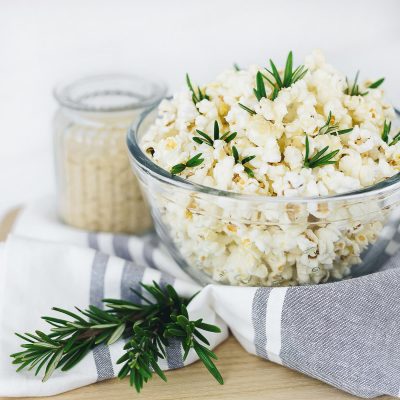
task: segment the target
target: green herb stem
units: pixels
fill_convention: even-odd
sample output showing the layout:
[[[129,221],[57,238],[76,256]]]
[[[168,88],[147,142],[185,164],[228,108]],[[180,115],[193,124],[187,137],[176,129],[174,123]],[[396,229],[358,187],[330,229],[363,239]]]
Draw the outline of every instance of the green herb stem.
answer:
[[[234,158],[235,164],[241,164],[244,166],[244,170],[247,174],[248,176],[253,177],[254,177],[254,171],[247,165],[245,165],[256,157],[257,156],[253,155],[242,158],[239,155],[239,153],[236,147],[237,146],[232,146],[232,155]]]
[[[197,166],[203,163],[204,161],[202,157],[202,153],[199,153],[190,159],[185,163],[180,163],[173,166],[170,171],[173,176],[182,172],[187,168],[192,168]]]
[[[335,150],[331,152],[326,154],[327,150],[328,150],[329,146],[324,147],[322,150],[318,151],[315,155],[310,158],[310,150],[309,139],[306,134],[306,139],[305,144],[306,150],[305,154],[304,167],[309,168],[314,168],[336,163],[336,161],[331,160],[338,154],[339,150]]]
[[[215,121],[214,123],[213,138],[204,132],[200,130],[196,130],[196,133],[200,136],[196,136],[192,137],[192,140],[199,144],[205,143],[206,144],[212,147],[214,146],[214,141],[218,140],[222,140],[228,143],[234,139],[237,135],[237,132],[225,132],[221,137],[220,134],[220,130],[219,126],[218,121]]]
[[[189,89],[192,94],[192,100],[195,105],[199,102],[205,99],[209,100],[210,99],[208,95],[205,94],[200,88],[200,87],[197,88],[197,92],[194,88],[191,82],[190,78],[188,74],[186,74],[186,82]]]
[[[340,130],[338,124],[336,123],[332,123],[332,119],[333,117],[331,112],[329,112],[328,117],[324,125],[319,130],[318,134],[329,134],[337,136],[351,132],[354,128],[349,128]]]
[[[105,310],[91,305],[88,309],[73,312],[59,308],[53,308],[62,316],[58,317],[42,317],[51,327],[49,334],[38,330],[33,333],[15,334],[25,342],[21,346],[23,350],[11,355],[14,364],[18,366],[17,372],[24,369],[35,370],[35,375],[44,370],[44,381],[48,380],[56,368],[66,372],[78,363],[94,348],[103,344],[109,345],[124,337],[127,341],[124,347],[124,353],[116,363],[122,366],[117,376],[121,379],[129,376],[129,383],[139,392],[155,372],[162,380],[167,380],[158,363],[162,359],[166,357],[165,348],[169,345],[171,340],[177,340],[181,343],[185,360],[191,348],[194,350],[207,369],[219,383],[223,385],[223,378],[212,360],[218,358],[208,347],[209,343],[200,331],[219,333],[220,329],[216,326],[204,323],[202,319],[190,321],[186,306],[191,301],[180,297],[171,285],[162,288],[153,281],[153,285],[142,285],[145,294],[135,290],[132,291],[142,300],[142,305],[125,300],[104,299]]]

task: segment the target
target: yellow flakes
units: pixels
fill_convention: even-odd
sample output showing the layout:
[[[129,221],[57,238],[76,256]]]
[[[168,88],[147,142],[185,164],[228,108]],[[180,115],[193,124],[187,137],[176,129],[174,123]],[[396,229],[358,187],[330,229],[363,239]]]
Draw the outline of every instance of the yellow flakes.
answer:
[[[168,138],[167,141],[166,148],[171,149],[169,150],[173,150],[177,148],[177,144],[173,138]]]
[[[227,229],[232,232],[237,232],[237,227],[233,224],[229,223],[227,226]]]
[[[218,112],[221,117],[225,117],[228,113],[230,109],[229,105],[224,102],[219,103]]]
[[[193,217],[193,216],[192,212],[188,209],[186,209],[185,212],[185,217],[186,219],[190,219],[190,221]]]

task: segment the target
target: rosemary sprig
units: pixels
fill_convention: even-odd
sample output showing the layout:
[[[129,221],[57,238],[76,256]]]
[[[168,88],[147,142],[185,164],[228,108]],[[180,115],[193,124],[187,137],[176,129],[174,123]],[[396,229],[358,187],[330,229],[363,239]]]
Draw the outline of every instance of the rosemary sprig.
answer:
[[[220,140],[224,140],[227,143],[231,142],[237,135],[237,132],[230,133],[229,131],[225,133],[220,137]]]
[[[180,163],[173,166],[170,171],[172,175],[175,175],[180,173],[186,169],[187,167],[192,168],[197,166],[203,163],[204,159],[202,157],[201,159],[202,153],[199,153],[190,159],[185,163]]]
[[[368,94],[368,91],[364,92],[361,92],[358,84],[359,72],[358,70],[352,85],[350,86],[347,76],[346,79],[347,87],[344,91],[345,94],[352,96],[364,96]]]
[[[397,144],[400,140],[400,130],[393,138],[393,140],[389,143],[389,147],[390,146]]]
[[[259,101],[263,98],[265,98],[267,97],[266,92],[264,80],[263,75],[258,71],[256,75],[256,88],[253,89],[253,91],[258,101]]]
[[[303,64],[299,66],[293,70],[293,54],[291,50],[287,57],[285,67],[284,74],[282,79],[277,68],[272,60],[270,59],[271,70],[265,68],[270,75],[271,76],[263,75],[263,76],[271,85],[273,89],[270,99],[275,100],[280,90],[284,88],[288,88],[298,81],[304,78],[308,70]]]
[[[253,110],[249,108],[241,103],[238,103],[239,106],[246,111],[251,115],[256,115],[256,112]]]
[[[383,129],[381,136],[382,140],[386,143],[390,142],[389,141],[389,135],[391,128],[391,122],[387,123],[385,119]]]
[[[369,85],[368,88],[375,89],[377,88],[384,82],[385,78],[381,78],[374,82]]]
[[[193,137],[192,140],[199,144],[205,143],[206,144],[212,147],[214,146],[214,141],[217,140],[222,140],[228,143],[234,139],[237,135],[237,132],[230,133],[229,131],[220,136],[220,130],[219,126],[218,121],[215,120],[214,124],[213,139],[207,134],[204,132],[200,130],[196,130],[197,134],[201,136],[202,137],[196,136]]]
[[[190,321],[186,307],[190,301],[180,297],[170,284],[163,288],[154,282],[152,286],[141,284],[148,297],[137,291],[132,291],[143,300],[143,304],[137,304],[126,300],[104,299],[106,310],[93,306],[83,310],[77,309],[77,313],[59,308],[52,308],[64,316],[58,317],[42,317],[51,327],[49,334],[38,331],[34,333],[15,334],[25,342],[20,346],[25,350],[11,355],[14,364],[19,365],[17,371],[35,369],[35,375],[44,369],[44,382],[48,379],[57,368],[66,371],[74,367],[90,350],[102,344],[111,344],[124,336],[127,340],[123,354],[117,363],[122,365],[118,377],[122,379],[128,376],[131,385],[139,392],[155,372],[166,382],[166,378],[157,361],[166,357],[165,347],[169,345],[171,340],[179,340],[182,346],[185,360],[190,349],[194,350],[209,371],[219,383],[223,385],[223,379],[212,359],[217,359],[216,355],[206,347],[210,344],[200,331],[217,333],[221,330],[216,326],[204,323],[202,319]]]
[[[234,146],[232,146],[232,154],[234,158],[235,164],[241,164],[244,166],[244,170],[250,177],[254,177],[254,173],[252,169],[249,167],[245,165],[256,157],[255,155],[248,156],[244,158],[241,158],[239,155],[237,148]]]
[[[385,119],[381,136],[382,140],[390,146],[397,144],[400,140],[400,131],[396,134],[390,142],[389,141],[389,136],[391,129],[392,123],[390,122],[387,123]]]
[[[188,74],[186,74],[186,82],[188,87],[192,94],[192,100],[195,105],[202,100],[205,99],[209,100],[209,96],[202,92],[199,86],[197,89],[197,93],[192,84],[190,78]]]
[[[324,165],[334,164],[337,162],[332,160],[336,155],[340,150],[335,150],[327,154],[325,154],[329,147],[329,146],[324,147],[324,148],[316,153],[313,157],[309,158],[309,140],[306,134],[305,148],[306,148],[304,164],[304,167],[309,168],[313,168],[320,167]]]
[[[334,117],[331,112],[329,112],[328,117],[324,125],[319,130],[318,134],[329,134],[337,136],[351,132],[353,128],[344,129],[340,130],[339,127],[339,123],[335,123],[331,120],[334,120]]]

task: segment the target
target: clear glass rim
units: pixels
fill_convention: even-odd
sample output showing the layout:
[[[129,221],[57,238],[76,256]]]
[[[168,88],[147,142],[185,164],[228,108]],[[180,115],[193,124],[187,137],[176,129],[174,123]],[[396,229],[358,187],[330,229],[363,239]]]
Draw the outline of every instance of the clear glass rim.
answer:
[[[143,111],[136,121],[130,127],[127,134],[127,144],[129,153],[135,164],[149,175],[158,180],[184,190],[203,193],[208,195],[227,198],[234,200],[250,202],[283,203],[298,203],[342,201],[365,200],[366,197],[371,197],[387,195],[400,189],[400,172],[389,178],[369,187],[357,190],[329,196],[295,197],[289,197],[279,196],[273,197],[260,194],[251,195],[213,188],[192,182],[175,175],[173,175],[156,164],[143,152],[138,141],[138,133],[142,124],[149,115],[157,109],[157,104]]]
[[[138,75],[126,73],[102,73],[104,74],[84,75],[80,75],[68,78],[56,84],[53,90],[53,96],[60,105],[69,109],[85,112],[118,112],[149,108],[159,103],[162,98],[166,96],[167,92],[167,88],[166,84],[160,81],[152,81]],[[110,81],[111,80],[124,80],[133,84],[144,84],[152,88],[151,95],[144,95],[141,93],[134,93],[131,91],[122,92],[115,88],[114,94],[120,94],[133,97],[132,99],[136,97],[137,101],[126,101],[123,105],[113,106],[95,106],[87,105],[78,100],[71,97],[71,91],[80,85],[91,83],[98,83]],[[104,95],[113,94],[105,90],[99,93]]]

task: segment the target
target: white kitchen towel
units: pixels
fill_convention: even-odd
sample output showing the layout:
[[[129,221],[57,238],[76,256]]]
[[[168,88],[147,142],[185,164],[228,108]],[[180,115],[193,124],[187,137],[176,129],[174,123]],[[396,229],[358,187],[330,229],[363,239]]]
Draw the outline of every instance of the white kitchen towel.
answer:
[[[205,321],[221,326],[224,334],[210,334],[209,338],[213,347],[225,339],[228,327],[247,351],[271,361],[279,363],[326,382],[350,393],[363,397],[373,397],[385,394],[398,396],[400,385],[400,276],[399,259],[395,256],[390,259],[390,269],[363,277],[330,284],[285,288],[252,288],[211,285],[201,290],[189,307],[191,318],[203,317]],[[71,371],[66,373],[58,372],[44,384],[30,372],[16,373],[8,355],[19,350],[20,341],[13,333],[45,328],[40,316],[49,315],[51,306],[71,307],[75,305],[83,307],[91,303],[99,306],[102,297],[132,298],[130,287],[137,288],[140,281],[148,283],[154,280],[163,284],[172,283],[181,295],[189,295],[201,288],[185,276],[175,277],[176,266],[151,235],[141,238],[116,235],[86,233],[67,228],[55,221],[52,204],[42,201],[39,206],[28,207],[18,220],[13,233],[30,237],[11,236],[0,251],[0,395],[7,396],[51,395],[115,376],[118,371],[115,361],[122,352],[122,343],[97,348]],[[169,348],[163,369],[178,368],[184,366],[179,342]],[[191,353],[185,365],[197,359]],[[160,271],[161,267],[172,272]]]

